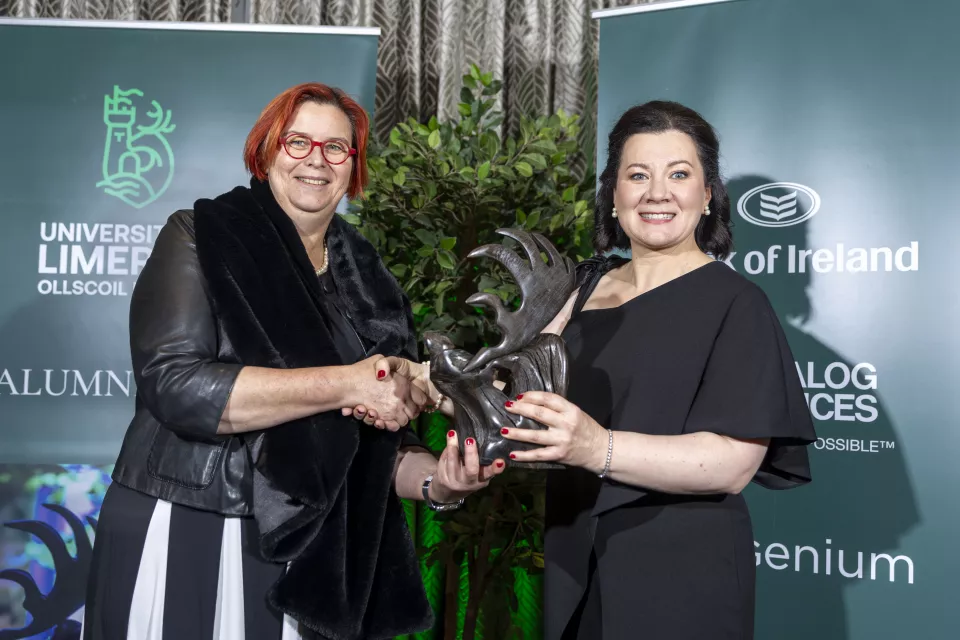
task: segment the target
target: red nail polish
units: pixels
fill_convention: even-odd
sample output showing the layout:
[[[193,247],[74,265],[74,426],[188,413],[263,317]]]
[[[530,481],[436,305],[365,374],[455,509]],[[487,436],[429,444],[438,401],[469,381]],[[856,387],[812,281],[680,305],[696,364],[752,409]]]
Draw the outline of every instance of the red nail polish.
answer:
[[[450,430],[449,432],[448,430],[447,437],[450,438],[451,438],[455,436],[455,432],[454,430]]]
[[[520,394],[516,396],[517,401],[518,400],[521,400],[524,396],[524,394]]]
[[[475,444],[475,440],[472,438],[468,438],[465,443],[466,445],[471,446]]]
[[[382,371],[378,371],[377,374],[378,379],[381,379],[385,377],[386,375],[386,371],[380,370]]]
[[[511,401],[506,401],[505,404],[506,407],[512,407],[514,403]]]
[[[515,453],[511,453],[510,456],[511,459],[515,459],[516,458],[516,454]]]
[[[509,433],[509,429],[507,428],[502,428],[501,430],[501,434],[506,435]]]
[[[498,461],[495,465],[499,468],[503,468],[504,466],[504,462],[502,461]]]

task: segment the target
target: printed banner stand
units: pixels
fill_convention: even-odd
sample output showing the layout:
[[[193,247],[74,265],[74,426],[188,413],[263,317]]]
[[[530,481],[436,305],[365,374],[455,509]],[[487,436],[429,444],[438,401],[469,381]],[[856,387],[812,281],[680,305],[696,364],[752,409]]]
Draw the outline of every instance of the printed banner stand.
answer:
[[[241,158],[245,138],[263,108],[279,92],[302,82],[320,82],[341,88],[373,114],[379,29],[195,23],[99,22],[0,18],[0,58],[10,62],[0,67],[0,226],[0,525],[0,598],[0,639],[38,637],[77,638],[93,527],[125,429],[133,414],[136,385],[130,362],[127,324],[132,288],[168,215],[202,197],[214,197],[248,180]],[[24,602],[24,591],[38,591],[46,597]]]
[[[820,438],[811,449],[814,483],[785,493],[748,487],[756,543],[758,639],[803,640],[814,638],[853,640],[954,637],[960,622],[953,584],[960,560],[953,551],[960,512],[952,490],[960,481],[954,454],[960,445],[958,375],[952,361],[960,349],[960,309],[951,293],[960,273],[951,223],[952,175],[958,171],[960,85],[952,62],[960,56],[960,41],[953,34],[960,8],[953,2],[900,3],[889,0],[729,0],[718,2],[696,0],[599,11],[600,33],[598,165],[605,163],[607,134],[625,109],[652,99],[674,100],[696,109],[718,129],[734,224],[735,252],[726,263],[762,286],[781,318]]]

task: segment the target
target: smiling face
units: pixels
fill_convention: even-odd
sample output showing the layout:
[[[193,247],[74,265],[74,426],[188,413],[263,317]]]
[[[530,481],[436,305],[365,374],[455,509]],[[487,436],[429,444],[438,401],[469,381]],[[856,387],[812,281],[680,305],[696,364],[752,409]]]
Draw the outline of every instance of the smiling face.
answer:
[[[676,248],[682,250],[698,250],[694,233],[710,199],[710,190],[705,183],[704,171],[699,159],[694,141],[685,133],[671,130],[655,134],[645,133],[632,135],[624,145],[614,193],[614,201],[619,223],[634,246],[653,251],[661,251]]]
[[[324,157],[319,147],[314,147],[304,159],[295,159],[281,147],[268,170],[268,181],[275,198],[283,210],[290,216],[332,216],[336,207],[347,191],[355,159],[351,157],[341,164],[330,164]],[[305,101],[299,108],[291,122],[282,134],[281,139],[293,134],[299,134],[318,142],[337,142],[345,148],[352,147],[353,133],[351,123],[346,114],[336,106]]]

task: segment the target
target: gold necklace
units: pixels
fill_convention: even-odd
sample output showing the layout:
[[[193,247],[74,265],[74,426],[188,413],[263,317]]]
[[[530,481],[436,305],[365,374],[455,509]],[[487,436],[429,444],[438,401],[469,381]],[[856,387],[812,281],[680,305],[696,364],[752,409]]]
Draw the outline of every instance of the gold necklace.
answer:
[[[326,244],[324,244],[324,251],[323,262],[320,268],[316,269],[315,272],[318,277],[326,272],[328,268],[328,249]]]

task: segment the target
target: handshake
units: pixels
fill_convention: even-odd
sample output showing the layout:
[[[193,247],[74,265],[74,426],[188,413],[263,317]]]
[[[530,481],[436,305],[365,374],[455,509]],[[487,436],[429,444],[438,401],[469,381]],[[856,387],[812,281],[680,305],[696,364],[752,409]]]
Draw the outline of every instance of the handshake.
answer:
[[[449,415],[453,413],[452,405],[430,382],[428,365],[416,363],[400,357],[387,357],[374,355],[349,367],[348,379],[346,386],[345,405],[341,410],[344,416],[351,415],[369,425],[392,431],[396,431],[424,412],[430,412],[440,409]]]

